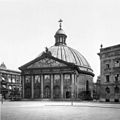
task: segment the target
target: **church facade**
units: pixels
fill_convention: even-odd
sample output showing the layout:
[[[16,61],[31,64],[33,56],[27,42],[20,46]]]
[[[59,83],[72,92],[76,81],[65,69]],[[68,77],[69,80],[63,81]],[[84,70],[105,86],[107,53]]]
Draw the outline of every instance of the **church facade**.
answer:
[[[54,45],[49,48],[45,48],[47,49],[38,56],[38,57],[26,64],[18,68],[21,70],[22,90],[22,95],[23,99],[47,99],[56,100],[54,99],[61,100],[68,100],[75,99],[73,100],[84,99],[92,99],[93,83],[93,79],[94,75],[93,71],[90,66],[85,57],[76,50],[68,46],[67,47],[66,41],[67,35],[66,35],[61,27],[61,23],[62,21],[60,19],[60,27],[56,33],[54,37],[55,37],[55,45]]]

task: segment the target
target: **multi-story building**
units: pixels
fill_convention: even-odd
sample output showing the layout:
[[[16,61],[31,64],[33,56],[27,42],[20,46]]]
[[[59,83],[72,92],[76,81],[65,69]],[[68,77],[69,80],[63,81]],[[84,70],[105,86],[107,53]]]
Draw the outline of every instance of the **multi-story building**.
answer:
[[[15,89],[19,89],[17,90],[21,91],[21,72],[7,69],[4,63],[3,62],[0,66],[0,72],[1,86],[1,92],[4,97],[4,98],[8,98],[12,90],[13,91]]]
[[[100,53],[98,53],[98,54],[100,58],[100,83],[99,85],[100,89],[99,93],[100,91],[100,100],[109,101],[120,101],[120,44],[117,45],[104,48],[103,49],[101,45]]]

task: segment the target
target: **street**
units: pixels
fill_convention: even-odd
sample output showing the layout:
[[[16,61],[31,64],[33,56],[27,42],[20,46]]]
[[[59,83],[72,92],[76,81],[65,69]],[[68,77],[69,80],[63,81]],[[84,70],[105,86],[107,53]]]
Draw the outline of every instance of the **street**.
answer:
[[[2,104],[1,105],[1,120],[120,120],[120,104],[101,103],[93,102],[74,102],[72,106],[71,102],[62,102],[44,101],[20,101],[12,102],[6,101]]]

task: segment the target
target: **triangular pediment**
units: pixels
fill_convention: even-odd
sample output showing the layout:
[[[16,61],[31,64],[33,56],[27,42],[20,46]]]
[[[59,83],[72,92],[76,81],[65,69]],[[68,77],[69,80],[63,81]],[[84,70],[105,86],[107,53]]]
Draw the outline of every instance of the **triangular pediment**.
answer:
[[[40,59],[39,61],[33,63],[26,68],[42,68],[55,67],[60,67],[67,66],[67,65],[63,63],[53,59],[49,58],[45,57],[47,58]]]

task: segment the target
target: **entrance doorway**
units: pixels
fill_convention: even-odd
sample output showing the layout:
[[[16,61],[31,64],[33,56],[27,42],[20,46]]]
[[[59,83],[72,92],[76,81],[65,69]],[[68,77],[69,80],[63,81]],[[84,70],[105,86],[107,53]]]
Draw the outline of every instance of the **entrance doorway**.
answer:
[[[66,91],[66,97],[67,99],[71,98],[71,92],[70,91]]]
[[[30,89],[29,87],[25,89],[25,98],[31,98],[31,87]]]
[[[51,95],[49,94],[51,94],[50,89],[49,85],[48,87],[47,85],[44,90],[44,98],[50,98]]]
[[[53,94],[54,98],[58,99],[56,98],[60,98],[60,87],[59,86],[55,86],[53,90],[55,90],[53,92],[54,96]]]

